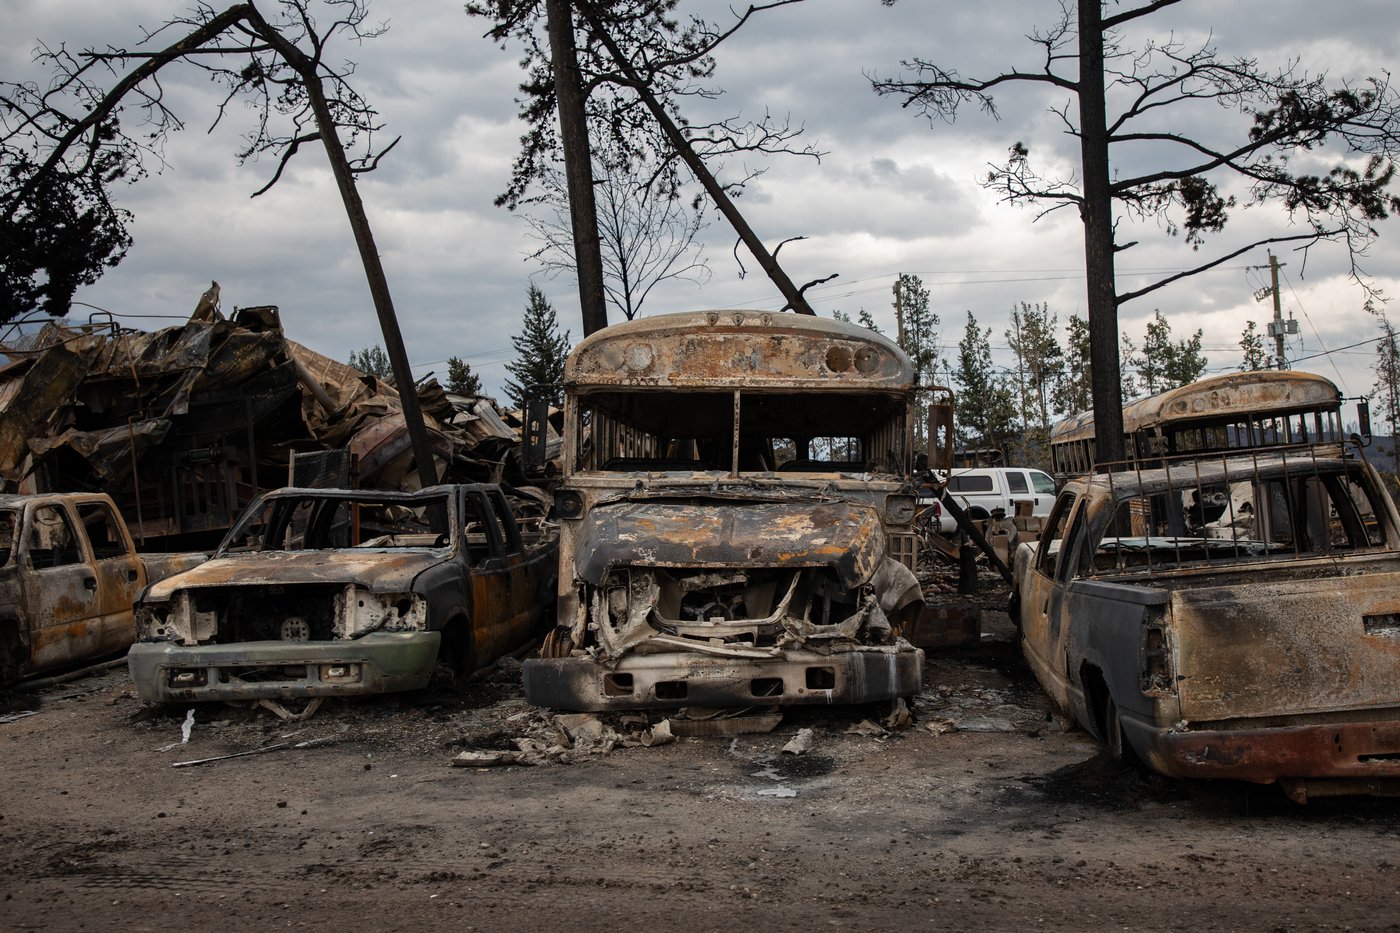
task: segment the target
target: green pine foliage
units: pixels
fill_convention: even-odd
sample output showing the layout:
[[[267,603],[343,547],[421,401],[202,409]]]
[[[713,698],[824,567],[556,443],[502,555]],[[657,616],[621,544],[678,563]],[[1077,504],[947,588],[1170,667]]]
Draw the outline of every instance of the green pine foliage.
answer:
[[[515,362],[505,364],[512,377],[505,382],[505,393],[514,407],[522,409],[527,398],[548,397],[554,405],[562,405],[562,385],[564,366],[570,347],[569,331],[560,336],[556,312],[538,287],[530,285],[520,333],[511,338],[516,354]]]
[[[471,365],[454,355],[447,360],[447,378],[446,391],[452,394],[467,396],[477,396],[482,394],[482,387],[480,376],[472,371]]]
[[[363,373],[376,376],[386,381],[392,381],[392,373],[391,364],[386,352],[380,346],[372,345],[350,354],[347,364]]]

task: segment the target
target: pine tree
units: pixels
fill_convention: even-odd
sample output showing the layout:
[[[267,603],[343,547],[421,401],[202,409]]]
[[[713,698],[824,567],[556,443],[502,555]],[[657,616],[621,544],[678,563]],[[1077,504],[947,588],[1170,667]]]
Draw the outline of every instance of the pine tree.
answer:
[[[1064,358],[1064,372],[1055,395],[1055,405],[1061,411],[1071,415],[1089,410],[1092,403],[1092,385],[1088,323],[1086,319],[1076,314],[1071,314],[1067,323],[1067,336]]]
[[[528,398],[548,397],[554,405],[562,405],[562,384],[564,364],[570,348],[570,332],[559,335],[556,312],[538,287],[531,284],[528,291],[528,300],[523,315],[521,332],[512,338],[517,360],[505,366],[514,378],[506,381],[505,392],[514,407],[521,409]]]
[[[453,356],[447,360],[447,382],[446,389],[449,393],[466,396],[475,396],[483,394],[480,376],[472,371],[470,365],[458,357]]]
[[[899,325],[896,339],[913,364],[916,382],[922,389],[938,384],[937,371],[943,367],[938,343],[941,320],[931,308],[930,294],[918,276],[901,273],[894,286],[894,305]],[[917,396],[915,429],[916,441],[921,447],[926,444],[928,397],[926,392],[920,391]],[[873,319],[862,310],[861,323],[873,327]]]
[[[1006,377],[998,373],[992,363],[990,343],[991,329],[980,330],[973,314],[969,311],[964,337],[959,344],[958,363],[953,375],[959,390],[956,403],[956,433],[963,446],[1003,448],[1008,440],[1017,433],[1015,406],[1012,387]]]
[[[1199,328],[1191,338],[1183,340],[1172,340],[1170,324],[1158,309],[1148,324],[1141,352],[1137,352],[1131,340],[1124,338],[1128,351],[1130,365],[1137,370],[1140,386],[1145,394],[1151,395],[1197,381],[1205,371],[1208,362],[1201,351],[1203,332]]]
[[[1383,334],[1377,344],[1377,357],[1374,366],[1376,381],[1373,386],[1373,393],[1379,397],[1381,419],[1392,439],[1400,432],[1400,336],[1384,313],[1368,307],[1369,311],[1375,316]]]
[[[360,351],[350,353],[347,364],[365,374],[376,376],[390,382],[392,374],[390,361],[384,349],[377,345],[363,347]]]
[[[1059,384],[1063,379],[1064,351],[1055,335],[1056,317],[1048,311],[1048,305],[1022,302],[1019,309],[1012,307],[1012,326],[1004,333],[1017,359],[1017,380],[1019,392],[1019,406],[1027,426],[1029,446],[1042,447],[1048,443],[1050,416],[1060,391]]]

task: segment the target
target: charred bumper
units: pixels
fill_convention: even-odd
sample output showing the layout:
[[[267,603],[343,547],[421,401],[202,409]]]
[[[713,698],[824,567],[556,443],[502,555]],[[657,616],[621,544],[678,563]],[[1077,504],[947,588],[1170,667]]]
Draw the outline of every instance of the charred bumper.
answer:
[[[1149,762],[1161,772],[1177,777],[1229,779],[1260,783],[1307,784],[1313,797],[1327,793],[1327,782],[1335,782],[1333,793],[1394,793],[1400,789],[1400,720],[1221,730],[1178,730],[1154,734],[1149,741]]]
[[[311,642],[259,641],[219,645],[188,646],[157,642],[133,644],[128,655],[129,670],[141,699],[159,702],[305,698],[373,694],[418,689],[427,684],[435,667],[441,637],[439,632],[371,633],[355,639]]]
[[[760,659],[707,656],[686,652],[629,655],[608,669],[587,656],[525,661],[523,674],[526,699],[534,705],[558,709],[595,711],[667,707],[823,704],[856,704],[912,695],[920,691],[925,653],[918,648],[820,652],[788,649],[780,657]]]

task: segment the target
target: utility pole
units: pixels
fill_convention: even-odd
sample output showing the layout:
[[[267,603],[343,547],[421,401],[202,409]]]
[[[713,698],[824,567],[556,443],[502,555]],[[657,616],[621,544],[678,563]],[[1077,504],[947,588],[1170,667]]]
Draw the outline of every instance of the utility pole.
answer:
[[[1271,295],[1273,300],[1273,320],[1267,325],[1267,333],[1275,339],[1275,367],[1281,370],[1288,368],[1285,357],[1285,335],[1298,334],[1298,324],[1293,318],[1285,320],[1282,316],[1279,282],[1279,264],[1276,256],[1270,250],[1268,254],[1271,279],[1271,285],[1255,293],[1256,300],[1260,300]]]
[[[896,318],[897,320],[897,344],[902,350],[906,350],[904,327],[904,319],[902,305],[902,274],[898,274],[894,288]]]

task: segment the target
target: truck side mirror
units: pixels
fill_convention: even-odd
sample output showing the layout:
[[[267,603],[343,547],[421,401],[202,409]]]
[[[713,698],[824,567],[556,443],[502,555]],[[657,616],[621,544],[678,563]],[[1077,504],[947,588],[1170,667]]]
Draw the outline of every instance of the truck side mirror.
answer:
[[[548,398],[536,398],[526,400],[522,433],[523,458],[526,469],[542,469],[547,461],[548,418],[550,403]]]

